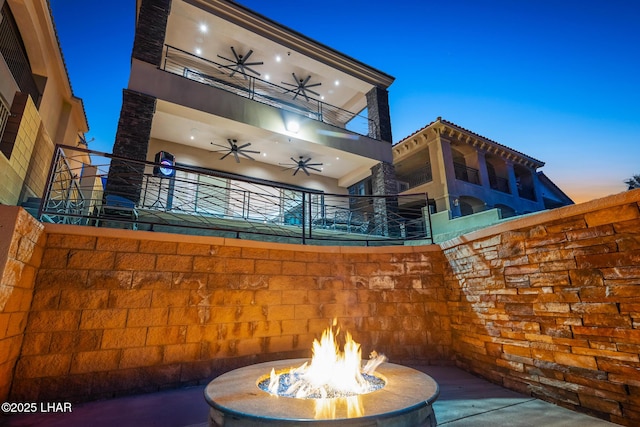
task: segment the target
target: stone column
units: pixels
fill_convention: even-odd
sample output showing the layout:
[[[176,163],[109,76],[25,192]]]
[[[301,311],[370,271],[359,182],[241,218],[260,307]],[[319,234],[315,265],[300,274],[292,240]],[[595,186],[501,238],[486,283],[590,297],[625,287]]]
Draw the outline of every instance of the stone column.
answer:
[[[121,159],[113,159],[110,166],[105,194],[116,194],[127,198],[137,203],[139,201],[145,167],[144,162],[147,158],[147,154],[153,117],[157,98],[125,89],[123,93],[123,102],[113,150],[113,155],[134,160],[128,161]]]
[[[171,0],[142,0],[139,11],[136,27],[132,57],[155,65],[160,66],[163,53],[167,22],[171,6]]]
[[[368,115],[370,120],[369,129],[369,136],[383,141],[392,142],[392,136],[390,114],[388,96],[388,92],[385,88],[375,87],[366,94]]]
[[[374,197],[373,201],[374,217],[374,227],[379,233],[385,236],[392,236],[396,237],[400,236],[400,227],[397,214],[398,209],[397,188],[397,184],[394,166],[389,163],[381,162],[372,168],[372,192],[374,196],[389,196],[394,195],[394,197]]]

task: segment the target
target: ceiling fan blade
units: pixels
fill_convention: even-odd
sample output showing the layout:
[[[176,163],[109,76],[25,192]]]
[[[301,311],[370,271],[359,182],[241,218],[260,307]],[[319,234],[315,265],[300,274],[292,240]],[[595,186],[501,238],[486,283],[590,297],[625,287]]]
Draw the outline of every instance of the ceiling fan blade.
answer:
[[[236,59],[235,63],[236,62],[237,63],[241,61],[239,57],[234,48],[235,47],[231,47],[231,51],[233,52],[234,56]]]
[[[225,146],[211,142],[211,145],[214,145],[222,148],[229,149],[227,148],[229,147]]]
[[[261,151],[253,150],[242,150],[242,152],[247,153],[252,153],[259,154],[260,152]]]
[[[316,84],[306,85],[305,84],[305,89],[306,89],[313,87],[320,86],[323,84],[321,83],[314,83]]]
[[[244,149],[243,148],[251,145],[251,143],[249,142],[241,146],[238,146],[238,150]]]
[[[252,55],[253,51],[251,48],[241,61],[243,62],[241,63],[246,63],[247,59]]]
[[[254,158],[248,155],[244,152],[238,152],[238,154],[239,154],[246,158],[251,160],[255,160]]]
[[[311,76],[309,75],[301,84],[301,86],[306,87],[307,82],[310,80]]]
[[[236,62],[228,58],[224,57],[220,55],[217,55],[219,58],[224,59],[230,62]]]
[[[245,65],[245,67],[242,67],[245,69],[249,71],[258,76],[262,75],[260,73]]]
[[[300,169],[302,169],[304,173],[308,176],[310,176],[309,171],[308,173],[307,168],[303,167]]]
[[[298,161],[296,160],[292,157],[289,158],[296,164],[298,164]]]
[[[239,158],[238,153],[237,151],[233,151],[234,156],[236,161],[236,163],[240,163],[240,159]]]
[[[265,63],[261,61],[260,62],[256,62],[248,63],[245,62],[243,65],[246,67],[249,66],[258,65],[262,65]]]
[[[307,89],[307,91],[318,96],[320,96],[320,94],[314,91]]]
[[[302,169],[299,167],[294,171],[293,176],[295,176],[298,172],[300,170]]]
[[[305,164],[306,166],[307,162],[309,162],[311,159],[311,157],[308,158],[302,162]]]
[[[233,152],[231,151],[228,152],[223,156],[218,160],[223,160]]]
[[[318,172],[322,172],[322,170],[320,169],[316,169],[318,168],[311,167],[307,165],[307,168]]]
[[[298,80],[295,74],[295,73],[292,72],[292,74],[294,81],[296,83],[296,87],[298,84]]]

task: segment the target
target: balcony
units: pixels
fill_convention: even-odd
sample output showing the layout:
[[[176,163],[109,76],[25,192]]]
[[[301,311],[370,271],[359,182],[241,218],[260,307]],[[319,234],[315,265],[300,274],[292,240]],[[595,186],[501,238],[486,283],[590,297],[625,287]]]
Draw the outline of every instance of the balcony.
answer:
[[[280,109],[288,111],[377,140],[380,139],[376,123],[366,117],[338,107],[325,103],[310,96],[301,94],[295,97],[291,87],[284,87],[232,69],[228,64],[224,65],[192,54],[183,50],[165,44],[165,55],[161,69],[194,81],[210,86]]]
[[[454,162],[454,166],[455,178],[462,181],[468,182],[473,184],[480,185],[479,175],[479,171],[476,169],[468,167],[466,165]]]
[[[490,176],[489,178],[490,184],[490,188],[494,190],[509,194],[510,192],[509,183],[508,179],[500,177],[494,176]]]
[[[251,180],[235,174],[196,168],[174,166],[172,177],[160,177],[153,171],[159,164],[128,159],[94,151],[67,147],[59,147],[46,193],[38,217],[49,222],[223,237],[320,245],[333,244],[362,245],[397,245],[409,240],[431,240],[430,214],[426,209],[427,197],[426,193],[383,196],[333,194],[287,186],[268,181]],[[77,188],[77,179],[87,179],[100,182],[107,177],[106,169],[113,168],[116,163],[118,172],[107,176],[117,184],[109,187],[109,194],[105,197],[87,195]],[[91,154],[93,165],[98,171],[94,177],[85,177],[86,166],[76,160],[87,153]]]
[[[400,191],[404,191],[432,181],[432,173],[431,166],[428,162],[427,164],[418,168],[414,170],[409,173],[403,174],[398,174],[397,179],[401,186]]]

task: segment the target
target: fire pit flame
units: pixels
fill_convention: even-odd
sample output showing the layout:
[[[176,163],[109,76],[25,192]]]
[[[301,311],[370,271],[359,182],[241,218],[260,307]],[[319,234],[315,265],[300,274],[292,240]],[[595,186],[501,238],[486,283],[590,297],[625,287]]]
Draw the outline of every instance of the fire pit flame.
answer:
[[[363,368],[362,363],[360,344],[356,343],[349,332],[345,333],[344,351],[340,350],[337,340],[340,330],[333,331],[338,321],[334,320],[333,325],[324,330],[320,341],[314,340],[312,348],[313,356],[310,363],[305,363],[299,367],[278,373],[272,369],[266,388],[261,385],[267,382],[262,380],[260,387],[271,394],[290,397],[323,399],[337,397],[348,397],[368,393],[384,387],[384,381],[374,375],[375,369],[388,359],[383,355],[378,355],[375,351],[371,353],[370,358]]]

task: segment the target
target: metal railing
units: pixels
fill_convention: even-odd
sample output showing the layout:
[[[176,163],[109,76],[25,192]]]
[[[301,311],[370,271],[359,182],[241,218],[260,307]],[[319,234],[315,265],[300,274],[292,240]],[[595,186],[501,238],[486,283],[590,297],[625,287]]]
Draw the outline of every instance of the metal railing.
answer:
[[[281,109],[293,112],[297,114],[379,140],[380,136],[376,123],[368,118],[341,108],[326,103],[307,95],[307,97],[300,95],[294,98],[295,91],[238,71],[234,72],[233,67],[202,58],[172,46],[165,45],[165,53],[162,70],[211,86],[218,88],[255,101]]]
[[[39,215],[40,219],[49,222],[80,225],[84,223],[83,217],[87,212],[87,206],[85,197],[79,185],[79,179],[81,174],[81,170],[74,170],[68,162],[62,147],[56,146],[48,180],[46,192],[42,200]]]
[[[414,170],[410,173],[404,174],[398,174],[397,179],[402,187],[398,190],[404,191],[432,181],[433,180],[431,166],[429,162],[427,164],[418,168]]]
[[[509,183],[508,179],[496,176],[490,176],[489,178],[490,184],[490,188],[504,193],[510,193],[510,190]]]
[[[64,147],[67,160],[88,152],[97,171],[96,179],[107,180],[105,195],[99,200],[84,200],[84,206],[96,206],[90,210],[71,204],[52,204],[52,200],[77,199],[58,195],[78,193],[63,184],[74,187],[70,176],[79,175],[83,172],[70,170],[65,176],[57,166],[52,168],[51,181],[39,214],[43,220],[87,225],[261,240],[291,242],[306,244],[377,245],[403,244],[409,240],[431,240],[430,214],[427,205],[428,199],[426,193],[385,196],[357,196],[346,194],[330,194],[272,182],[255,180],[227,173],[185,166],[175,166],[172,177],[154,176],[155,163],[133,160],[85,149]],[[114,164],[118,165],[118,174],[105,172]],[[108,180],[116,181],[117,185],[110,186]],[[69,160],[66,165],[78,163]]]
[[[479,171],[476,169],[468,167],[466,165],[454,162],[454,170],[456,179],[475,184],[479,185],[480,183],[479,175]]]

